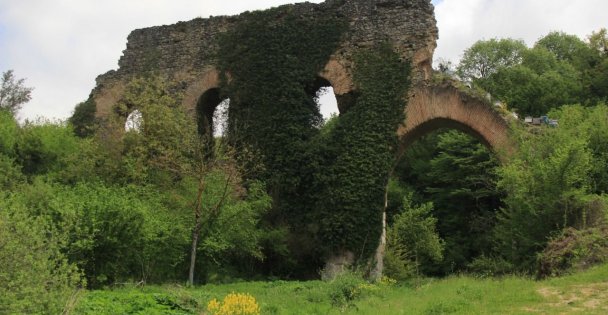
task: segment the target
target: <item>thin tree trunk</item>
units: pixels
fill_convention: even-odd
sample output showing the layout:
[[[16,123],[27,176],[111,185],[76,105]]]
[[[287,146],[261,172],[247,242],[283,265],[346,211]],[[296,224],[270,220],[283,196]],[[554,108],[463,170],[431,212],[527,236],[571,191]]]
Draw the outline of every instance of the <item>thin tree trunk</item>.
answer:
[[[378,246],[376,250],[375,259],[375,265],[371,273],[371,279],[374,281],[379,281],[382,277],[384,266],[384,261],[383,261],[386,249],[386,228],[387,230],[386,221],[386,210],[388,206],[388,184],[385,190],[384,202],[385,200],[384,209],[382,215],[382,231],[380,241]]]
[[[199,235],[200,226],[195,226],[195,227],[192,234],[192,239],[191,256],[189,272],[188,283],[191,287],[194,283],[194,274],[196,261],[197,247]]]
[[[204,190],[204,186],[202,182],[199,182],[199,186],[195,208],[195,224],[192,233],[191,256],[189,272],[188,283],[191,287],[194,283],[194,274],[195,270],[198,241],[202,224],[201,219],[202,194]]]

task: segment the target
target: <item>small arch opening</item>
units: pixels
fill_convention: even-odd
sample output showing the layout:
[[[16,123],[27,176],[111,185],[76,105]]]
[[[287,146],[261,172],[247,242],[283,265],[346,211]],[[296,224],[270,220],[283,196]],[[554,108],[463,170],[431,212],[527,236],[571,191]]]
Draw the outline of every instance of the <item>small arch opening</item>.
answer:
[[[210,138],[223,136],[226,129],[228,110],[230,102],[230,98],[223,98],[218,88],[212,88],[203,93],[199,99],[196,107],[198,131],[200,135],[209,137]]]
[[[132,131],[135,132],[140,132],[143,126],[143,117],[142,112],[136,109],[133,111],[127,116],[124,127],[126,132]]]
[[[333,117],[338,116],[340,112],[336,95],[335,96],[334,90],[329,81],[318,76],[313,85],[309,88],[307,92],[314,100],[323,119],[323,123],[327,122],[327,121]]]

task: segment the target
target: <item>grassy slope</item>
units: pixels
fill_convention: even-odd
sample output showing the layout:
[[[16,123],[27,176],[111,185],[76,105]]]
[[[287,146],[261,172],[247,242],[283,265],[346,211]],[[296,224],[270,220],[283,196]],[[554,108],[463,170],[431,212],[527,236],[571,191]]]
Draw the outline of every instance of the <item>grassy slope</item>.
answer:
[[[539,281],[516,277],[509,277],[498,279],[478,279],[466,276],[456,276],[439,280],[428,280],[416,288],[412,286],[379,286],[363,288],[364,294],[343,313],[350,314],[530,314],[608,314],[608,264],[587,271],[561,278]],[[125,288],[110,290],[85,292],[79,302],[74,314],[203,314],[209,300],[222,297],[231,292],[246,292],[255,296],[261,307],[263,314],[340,314],[340,307],[332,306],[330,296],[339,289],[336,285],[319,281],[303,282],[251,282],[223,285],[210,285],[189,289],[176,286],[150,286],[143,288]]]

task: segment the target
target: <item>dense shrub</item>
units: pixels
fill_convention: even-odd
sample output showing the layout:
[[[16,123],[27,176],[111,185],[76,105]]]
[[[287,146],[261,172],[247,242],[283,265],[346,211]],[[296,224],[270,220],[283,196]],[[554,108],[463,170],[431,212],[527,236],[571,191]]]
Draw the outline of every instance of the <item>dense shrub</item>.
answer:
[[[60,239],[56,231],[45,218],[32,216],[19,204],[12,203],[5,195],[0,195],[0,314],[60,314],[79,285],[80,281],[80,275],[73,264],[68,263],[65,255],[61,252]]]
[[[557,236],[551,239],[545,248],[538,256],[538,266],[537,277],[542,278],[552,276],[558,276],[573,271],[583,270],[592,266],[608,261],[608,226],[578,230],[573,228],[566,229]]]

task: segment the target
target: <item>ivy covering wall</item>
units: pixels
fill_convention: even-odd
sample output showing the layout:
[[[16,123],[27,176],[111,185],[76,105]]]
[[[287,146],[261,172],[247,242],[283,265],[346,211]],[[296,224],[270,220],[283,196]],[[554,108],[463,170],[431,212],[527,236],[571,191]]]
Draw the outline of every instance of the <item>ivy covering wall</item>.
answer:
[[[354,80],[356,87],[353,105],[330,126],[323,126],[323,121],[314,97],[319,85],[318,75],[338,46],[348,27],[348,23],[336,16],[332,9],[317,14],[314,19],[293,14],[287,6],[269,10],[242,14],[242,21],[220,39],[218,56],[222,77],[221,90],[224,97],[230,97],[228,136],[233,144],[255,154],[251,177],[264,180],[274,201],[274,209],[268,219],[273,224],[286,224],[293,235],[292,249],[314,251],[314,255],[327,256],[337,252],[351,251],[361,258],[367,259],[377,246],[381,231],[381,218],[388,175],[394,161],[396,142],[396,130],[403,117],[404,102],[410,76],[409,61],[401,60],[388,44],[361,52],[355,56]]]

